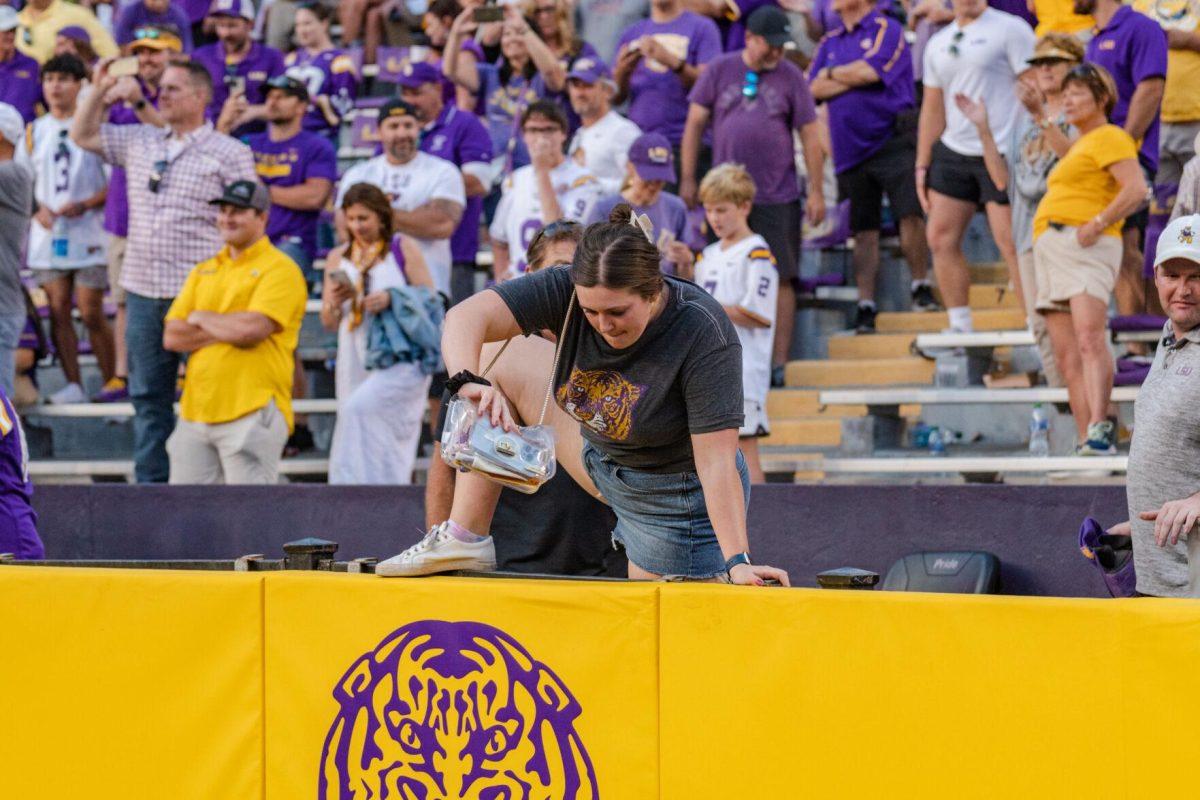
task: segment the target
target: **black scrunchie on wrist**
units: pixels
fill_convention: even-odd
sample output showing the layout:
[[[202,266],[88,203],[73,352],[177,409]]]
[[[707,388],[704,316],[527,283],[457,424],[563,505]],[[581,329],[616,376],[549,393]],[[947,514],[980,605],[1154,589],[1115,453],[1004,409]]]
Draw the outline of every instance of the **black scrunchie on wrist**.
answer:
[[[452,395],[456,395],[464,384],[473,383],[489,387],[493,385],[489,381],[466,370],[462,370],[447,380],[446,385],[447,391]]]

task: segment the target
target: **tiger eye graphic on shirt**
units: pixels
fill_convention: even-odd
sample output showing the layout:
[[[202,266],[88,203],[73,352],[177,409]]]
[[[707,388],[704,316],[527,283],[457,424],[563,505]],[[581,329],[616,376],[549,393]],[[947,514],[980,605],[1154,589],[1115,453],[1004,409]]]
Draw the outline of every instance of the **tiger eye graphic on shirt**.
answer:
[[[611,370],[583,370],[573,368],[568,382],[557,389],[557,402],[571,416],[594,431],[616,441],[628,440],[632,428],[634,408],[648,387],[630,382],[618,372]]]

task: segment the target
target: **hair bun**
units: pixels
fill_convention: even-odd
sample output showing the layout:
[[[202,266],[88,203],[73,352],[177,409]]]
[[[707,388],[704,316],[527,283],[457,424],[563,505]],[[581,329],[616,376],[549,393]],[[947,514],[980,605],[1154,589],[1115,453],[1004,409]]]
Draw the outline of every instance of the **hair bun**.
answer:
[[[608,221],[611,224],[629,225],[633,213],[633,209],[631,205],[622,201],[616,205],[609,214]]]

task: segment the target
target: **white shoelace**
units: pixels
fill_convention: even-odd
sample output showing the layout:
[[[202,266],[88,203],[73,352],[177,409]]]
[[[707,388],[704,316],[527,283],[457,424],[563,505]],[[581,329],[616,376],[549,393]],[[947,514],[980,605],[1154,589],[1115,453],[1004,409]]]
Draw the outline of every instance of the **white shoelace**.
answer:
[[[440,539],[444,540],[449,534],[445,532],[444,525],[439,525],[432,528],[420,541],[404,551],[401,555],[402,560],[411,560],[417,556],[426,552]]]

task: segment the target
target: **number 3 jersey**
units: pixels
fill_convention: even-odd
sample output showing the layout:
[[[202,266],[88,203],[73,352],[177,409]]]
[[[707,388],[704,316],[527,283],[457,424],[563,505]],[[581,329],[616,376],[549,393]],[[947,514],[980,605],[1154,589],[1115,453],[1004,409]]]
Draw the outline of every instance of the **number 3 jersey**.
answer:
[[[96,155],[80,148],[69,137],[71,119],[59,120],[47,114],[27,125],[25,144],[17,150],[17,159],[27,162],[35,174],[35,202],[55,213],[68,204],[89,199],[106,187],[107,179],[102,160]],[[43,227],[35,219],[30,222],[27,263],[30,268],[76,268],[106,264],[108,235],[103,228],[103,206],[65,220],[68,243],[67,257],[55,259],[52,253],[52,231]]]
[[[531,165],[516,169],[503,185],[503,195],[488,231],[493,239],[507,244],[510,263],[515,271],[524,272],[527,264],[526,251],[535,234],[544,225],[534,169]],[[563,218],[583,222],[590,216],[593,205],[599,200],[603,192],[600,183],[590,171],[567,158],[551,171],[551,179]]]
[[[775,261],[765,240],[757,234],[753,234],[723,250],[719,240],[705,248],[696,263],[695,280],[723,306],[733,306],[768,324],[764,327],[748,327],[738,324],[734,325],[742,347],[743,367],[743,390],[745,397],[764,403],[769,389],[772,348],[775,326],[779,278]]]

